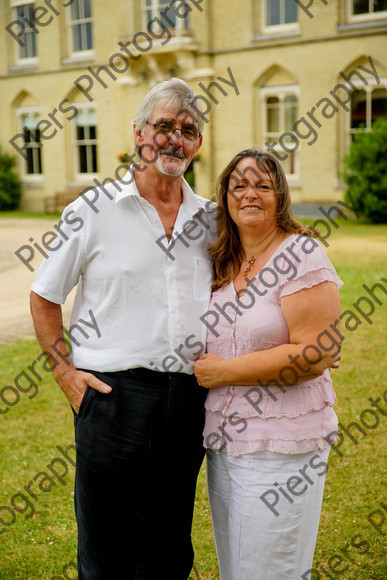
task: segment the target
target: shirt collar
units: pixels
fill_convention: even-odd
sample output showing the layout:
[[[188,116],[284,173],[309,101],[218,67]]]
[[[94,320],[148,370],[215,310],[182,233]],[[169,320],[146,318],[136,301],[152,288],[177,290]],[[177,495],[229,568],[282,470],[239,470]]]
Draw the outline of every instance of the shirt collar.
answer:
[[[207,212],[212,213],[216,204],[208,199],[199,196],[195,194],[185,179],[183,178],[182,183],[183,197],[182,208],[184,212],[193,216],[201,210]],[[136,184],[133,173],[133,165],[131,165],[124,178],[117,181],[122,184],[121,191],[117,191],[115,201],[116,204],[123,199],[127,197],[135,197],[133,196],[141,197]]]
[[[131,165],[129,169],[123,178],[117,181],[121,184],[121,190],[117,191],[115,199],[115,205],[122,199],[127,197],[134,196],[140,197],[139,191],[138,191],[134,177],[133,170],[133,165]]]

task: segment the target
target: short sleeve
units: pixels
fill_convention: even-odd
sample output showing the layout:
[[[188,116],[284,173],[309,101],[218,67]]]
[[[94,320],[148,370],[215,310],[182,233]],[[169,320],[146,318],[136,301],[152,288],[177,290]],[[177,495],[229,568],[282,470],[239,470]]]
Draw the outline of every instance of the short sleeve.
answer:
[[[56,228],[51,228],[53,233],[57,230],[58,234],[47,249],[47,257],[42,261],[30,290],[46,299],[57,304],[63,304],[71,290],[76,286],[82,274],[84,259],[84,221],[75,211],[70,204],[64,211]]]
[[[339,290],[343,285],[326,253],[317,240],[308,236],[297,236],[294,243],[286,247],[286,249],[276,256],[277,266],[282,271],[280,287],[280,297],[289,295],[301,290],[310,288],[323,282],[329,281],[335,283]]]

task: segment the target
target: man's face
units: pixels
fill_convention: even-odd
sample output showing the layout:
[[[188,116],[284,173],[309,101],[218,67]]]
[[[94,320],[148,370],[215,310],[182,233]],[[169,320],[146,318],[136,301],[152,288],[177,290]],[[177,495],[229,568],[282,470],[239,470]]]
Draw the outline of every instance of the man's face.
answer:
[[[171,110],[164,106],[155,107],[143,131],[135,130],[135,139],[137,146],[142,148],[142,161],[153,166],[159,173],[172,176],[182,176],[200,148],[203,139],[198,133],[198,118],[194,111],[190,109],[177,112]]]

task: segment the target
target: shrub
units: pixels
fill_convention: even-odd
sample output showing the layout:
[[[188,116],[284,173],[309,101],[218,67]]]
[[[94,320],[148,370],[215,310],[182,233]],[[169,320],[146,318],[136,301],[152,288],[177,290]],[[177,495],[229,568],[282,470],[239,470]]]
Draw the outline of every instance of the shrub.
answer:
[[[344,176],[344,181],[347,185],[356,207],[359,213],[373,223],[387,223],[387,118],[381,118],[375,122],[370,132],[363,132],[355,134],[351,144],[349,153],[344,160],[345,169]]]
[[[13,210],[18,206],[22,190],[21,183],[18,177],[12,169],[15,164],[15,158],[7,154],[0,151],[0,211]]]

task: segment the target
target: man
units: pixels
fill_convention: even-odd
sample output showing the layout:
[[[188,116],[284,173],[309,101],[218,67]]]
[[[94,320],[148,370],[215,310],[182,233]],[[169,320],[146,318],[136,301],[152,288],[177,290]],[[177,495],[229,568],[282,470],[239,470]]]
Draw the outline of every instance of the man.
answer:
[[[89,191],[67,207],[60,227],[61,240],[42,265],[32,286],[31,309],[38,339],[52,361],[54,376],[74,410],[77,454],[75,504],[78,529],[78,563],[80,580],[152,580],[163,577],[173,580],[187,579],[193,564],[191,529],[196,480],[203,457],[202,437],[205,391],[193,376],[193,362],[205,349],[205,326],[199,321],[208,306],[213,267],[207,256],[207,248],[215,233],[214,204],[194,194],[182,176],[201,146],[203,119],[191,88],[179,78],[157,84],[146,97],[135,117],[133,135],[142,162],[133,166],[123,180]],[[62,331],[61,305],[70,291],[78,283],[70,329],[72,354],[70,363]]]

